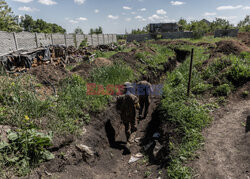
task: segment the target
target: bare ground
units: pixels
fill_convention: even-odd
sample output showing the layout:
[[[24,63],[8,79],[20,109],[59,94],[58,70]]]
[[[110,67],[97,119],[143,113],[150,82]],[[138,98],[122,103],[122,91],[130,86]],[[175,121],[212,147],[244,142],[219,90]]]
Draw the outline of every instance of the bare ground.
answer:
[[[215,178],[220,179],[250,179],[250,133],[245,133],[245,127],[244,125],[248,116],[250,115],[250,102],[249,98],[244,100],[233,100],[225,107],[213,113],[214,118],[214,122],[209,128],[204,131],[205,143],[203,150],[197,152],[198,156],[196,160],[191,163],[191,166],[194,170],[194,178],[205,179],[211,179]]]

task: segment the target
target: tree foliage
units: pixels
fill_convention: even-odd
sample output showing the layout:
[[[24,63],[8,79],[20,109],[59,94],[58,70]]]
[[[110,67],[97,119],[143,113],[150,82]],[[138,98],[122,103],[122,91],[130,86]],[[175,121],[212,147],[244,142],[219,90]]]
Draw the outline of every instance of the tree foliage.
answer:
[[[237,26],[239,26],[237,27],[241,30],[240,31],[246,32],[250,32],[250,16],[248,15],[247,15],[244,20],[240,21]]]
[[[148,26],[144,27],[141,29],[137,28],[139,29],[132,29],[131,34],[145,34],[149,33],[149,25],[146,25]]]
[[[53,23],[48,23],[45,21],[41,19],[33,20],[32,16],[26,15],[22,17],[21,18],[20,26],[24,29],[22,30],[30,32],[45,33],[65,33],[66,31],[65,29],[58,25]]]
[[[84,34],[82,29],[79,27],[77,27],[74,31],[75,34]]]
[[[65,33],[66,31],[65,29],[58,25],[54,23],[48,23],[41,19],[33,20],[33,18],[31,16],[27,15],[20,17],[21,21],[19,24],[18,20],[19,22],[19,17],[14,15],[11,9],[8,5],[5,0],[0,0],[0,31],[17,32],[19,32],[23,30],[26,31],[30,32],[47,33]]]
[[[0,30],[3,31],[21,31],[21,29],[19,25],[18,27],[17,20],[18,18],[15,16],[14,15],[11,9],[8,5],[4,0],[0,0]]]
[[[103,32],[102,26],[101,28],[99,25],[99,27],[95,29],[91,28],[89,33],[90,35],[97,34],[102,34]]]

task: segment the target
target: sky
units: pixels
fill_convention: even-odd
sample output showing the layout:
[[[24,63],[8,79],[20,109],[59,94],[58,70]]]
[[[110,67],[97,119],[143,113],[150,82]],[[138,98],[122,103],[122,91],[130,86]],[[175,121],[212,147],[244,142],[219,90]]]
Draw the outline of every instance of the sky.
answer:
[[[250,15],[250,0],[182,0],[178,1],[166,0],[6,0],[6,1],[12,9],[15,15],[22,15],[26,14],[30,15],[35,19],[42,19],[48,22],[60,25],[67,30],[68,33],[73,32],[75,28],[79,27],[86,33],[88,33],[90,28],[95,28],[99,26],[103,28],[104,33],[109,33],[124,34],[126,29],[127,33],[134,29],[141,28],[150,23],[169,22],[175,22],[182,18],[189,20],[187,21],[206,19],[212,21],[217,17],[226,19],[236,25],[240,20],[244,19],[246,15]]]

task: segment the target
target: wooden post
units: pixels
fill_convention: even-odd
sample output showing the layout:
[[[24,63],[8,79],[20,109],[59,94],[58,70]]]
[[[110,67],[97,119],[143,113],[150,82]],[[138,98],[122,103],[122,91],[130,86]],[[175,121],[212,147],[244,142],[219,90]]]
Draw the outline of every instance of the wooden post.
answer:
[[[193,59],[194,50],[192,47],[191,56],[190,64],[189,73],[189,79],[188,84],[187,95],[189,98],[190,94],[190,89],[191,83],[192,73]]]
[[[99,34],[95,34],[97,35],[97,47],[99,44]]]
[[[94,46],[93,37],[92,33],[91,36],[91,45]]]
[[[14,41],[16,49],[17,51],[19,49],[17,41],[16,34],[17,33],[13,32]]]
[[[67,48],[67,34],[65,32],[64,35],[65,45]]]
[[[106,35],[102,34],[103,42],[104,46],[106,44],[105,41],[105,36]]]
[[[37,48],[39,48],[38,40],[37,33],[35,33],[35,39]]]
[[[53,34],[51,34],[51,39],[52,45],[54,45],[53,38]]]

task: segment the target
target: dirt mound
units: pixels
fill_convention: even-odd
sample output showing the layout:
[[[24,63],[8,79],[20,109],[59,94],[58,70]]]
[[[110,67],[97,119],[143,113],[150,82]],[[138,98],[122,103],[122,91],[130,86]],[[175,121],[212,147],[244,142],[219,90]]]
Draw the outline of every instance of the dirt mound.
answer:
[[[226,55],[232,54],[237,55],[238,55],[243,51],[250,51],[250,48],[244,45],[244,44],[234,40],[223,40],[216,43],[217,46],[214,51],[216,53],[222,53]]]
[[[38,80],[42,83],[48,85],[56,85],[63,79],[69,76],[70,75],[68,71],[63,67],[57,66],[55,66],[51,64],[47,65],[42,65],[31,69],[28,73],[29,73],[37,77]]]
[[[194,44],[197,46],[201,46],[205,48],[210,48],[208,49],[213,48],[215,47],[215,45],[210,43],[204,42],[199,42]]]
[[[245,44],[249,47],[250,47],[250,33],[248,32],[244,32],[246,33],[239,33],[238,35],[238,39],[239,39]]]
[[[136,50],[134,50],[130,52],[120,52],[114,55],[110,58],[112,61],[116,61],[121,60],[128,64],[130,66],[131,66],[132,69],[135,69],[136,68],[136,64],[141,64],[141,62],[140,62],[135,58]]]
[[[94,62],[94,64],[98,67],[107,66],[112,65],[112,61],[110,61],[110,60],[105,58],[99,57],[100,58],[96,58]]]
[[[85,78],[83,79],[87,79],[89,76],[90,72],[93,68],[93,66],[88,62],[84,62],[82,63],[71,70],[71,72],[76,73],[77,73],[81,76]]]

